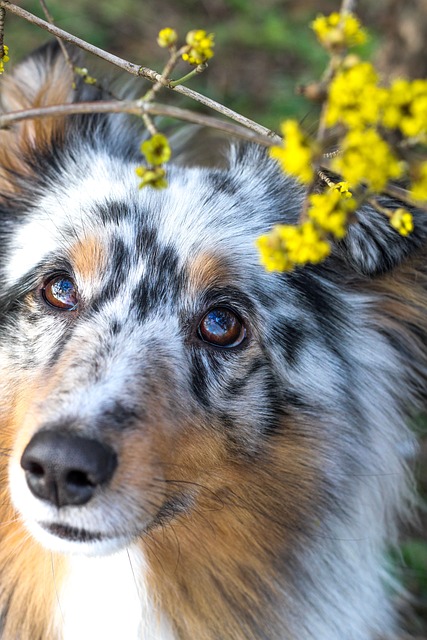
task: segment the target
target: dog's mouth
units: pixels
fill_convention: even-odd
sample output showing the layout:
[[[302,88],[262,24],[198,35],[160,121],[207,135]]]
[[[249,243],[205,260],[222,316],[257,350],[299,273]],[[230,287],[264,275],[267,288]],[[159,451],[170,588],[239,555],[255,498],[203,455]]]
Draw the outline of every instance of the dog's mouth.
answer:
[[[73,542],[86,543],[103,541],[106,536],[98,532],[90,532],[84,529],[76,528],[58,523],[49,524],[45,523],[41,523],[41,526],[51,534],[61,539]]]

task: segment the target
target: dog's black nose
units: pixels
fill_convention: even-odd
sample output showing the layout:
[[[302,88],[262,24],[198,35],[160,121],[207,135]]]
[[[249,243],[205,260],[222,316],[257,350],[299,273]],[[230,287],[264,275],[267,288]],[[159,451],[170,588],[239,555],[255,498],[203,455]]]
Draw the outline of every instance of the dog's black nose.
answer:
[[[117,456],[113,449],[107,445],[92,439],[51,431],[43,431],[35,434],[25,449],[21,459],[21,466],[25,470],[27,483],[32,493],[37,497],[52,503],[58,507],[69,505],[83,505],[89,501],[98,487],[107,483],[112,477],[117,465]]]

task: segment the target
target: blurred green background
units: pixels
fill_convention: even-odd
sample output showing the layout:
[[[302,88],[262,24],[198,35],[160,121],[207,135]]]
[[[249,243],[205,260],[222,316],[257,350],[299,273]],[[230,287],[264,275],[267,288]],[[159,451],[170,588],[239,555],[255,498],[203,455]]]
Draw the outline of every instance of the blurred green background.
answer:
[[[265,125],[277,129],[281,119],[289,115],[315,113],[317,109],[295,93],[295,87],[319,77],[327,60],[325,52],[318,46],[309,25],[318,12],[329,12],[337,8],[338,3],[332,1],[262,0],[183,0],[176,2],[169,0],[120,0],[116,2],[101,0],[94,2],[87,0],[49,0],[48,6],[58,26],[96,45],[131,61],[160,70],[167,54],[156,45],[156,35],[161,28],[169,26],[175,28],[183,41],[189,29],[200,28],[215,33],[216,53],[207,72],[191,81],[190,86]],[[11,48],[12,58],[18,59],[49,38],[48,34],[14,16],[7,14],[6,41]],[[31,12],[43,16],[38,0],[30,0],[18,4]],[[376,26],[364,50],[368,55],[377,47],[379,39]],[[373,12],[365,1],[364,17],[370,18]],[[181,71],[183,75],[189,67],[182,63]],[[175,104],[187,105],[174,96]]]
[[[158,31],[165,27],[174,27],[183,39],[190,29],[201,28],[215,33],[216,51],[207,71],[191,80],[189,86],[271,128],[278,130],[280,121],[290,115],[305,120],[307,126],[315,126],[318,109],[295,92],[295,87],[319,79],[328,58],[317,44],[309,24],[318,13],[327,13],[339,9],[340,3],[332,0],[182,0],[98,0],[94,2],[90,0],[48,0],[48,6],[58,26],[98,46],[138,64],[161,70],[167,54],[155,44]],[[360,17],[369,30],[370,39],[359,53],[374,58],[384,76],[404,74],[411,77],[427,75],[427,57],[424,50],[427,37],[427,0],[361,0],[358,5]],[[408,617],[407,627],[412,637],[427,640],[427,520],[425,506],[427,494],[427,432],[425,420],[416,425],[424,439],[423,452],[418,467],[420,501],[424,501],[420,522],[408,530],[401,546],[393,555],[393,562],[403,569],[404,580],[414,597],[415,614]],[[51,38],[49,34],[7,13],[5,42],[9,45],[12,63]],[[196,107],[176,94],[164,92],[161,98],[180,106]],[[44,16],[37,0],[20,1],[20,6],[37,15]],[[99,73],[99,63],[88,57],[86,65],[93,76]],[[175,78],[187,72],[188,67],[183,63]],[[137,80],[141,85],[141,96],[149,86],[142,80]]]

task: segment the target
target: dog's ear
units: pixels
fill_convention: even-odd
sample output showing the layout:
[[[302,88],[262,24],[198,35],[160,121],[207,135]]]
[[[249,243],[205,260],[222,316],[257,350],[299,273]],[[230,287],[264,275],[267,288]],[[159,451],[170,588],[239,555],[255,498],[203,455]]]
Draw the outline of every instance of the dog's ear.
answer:
[[[18,64],[10,75],[5,75],[2,80],[1,99],[1,111],[6,112],[35,108],[71,102],[75,100],[73,85],[73,73],[56,41],[42,47]],[[27,120],[2,132],[2,147],[9,145],[13,138],[17,140],[22,151],[29,147],[40,147],[61,134],[61,129],[64,125],[64,119],[56,117]]]
[[[78,100],[77,93],[73,88],[73,73],[57,43],[49,43],[36,51],[15,67],[11,74],[5,74],[2,80],[0,99],[1,112],[7,112],[61,104]],[[39,154],[43,154],[45,150],[61,143],[65,135],[66,121],[64,117],[44,117],[39,119],[25,120],[0,131],[0,200],[21,192],[23,184],[31,184],[37,163],[33,160]]]
[[[368,276],[373,276],[385,273],[395,268],[413,254],[420,253],[427,243],[427,211],[420,209],[411,209],[414,221],[414,230],[406,236],[402,236],[391,226],[387,217],[367,204],[357,212],[357,221],[349,226],[347,236],[336,246],[335,251],[357,273]],[[408,208],[406,205],[384,198],[380,203],[387,208],[394,209],[401,207]]]

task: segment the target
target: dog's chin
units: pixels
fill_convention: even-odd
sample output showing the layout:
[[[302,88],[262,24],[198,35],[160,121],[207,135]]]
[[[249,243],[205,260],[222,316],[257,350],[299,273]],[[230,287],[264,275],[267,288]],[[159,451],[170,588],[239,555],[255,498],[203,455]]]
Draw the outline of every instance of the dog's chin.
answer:
[[[30,531],[31,535],[44,547],[50,551],[63,554],[70,555],[90,556],[94,557],[111,555],[127,547],[132,543],[132,539],[128,536],[116,535],[108,535],[98,531],[91,531],[87,529],[80,529],[69,526],[62,523],[50,522],[41,522],[43,523],[32,522],[31,524],[27,523],[27,527]]]

